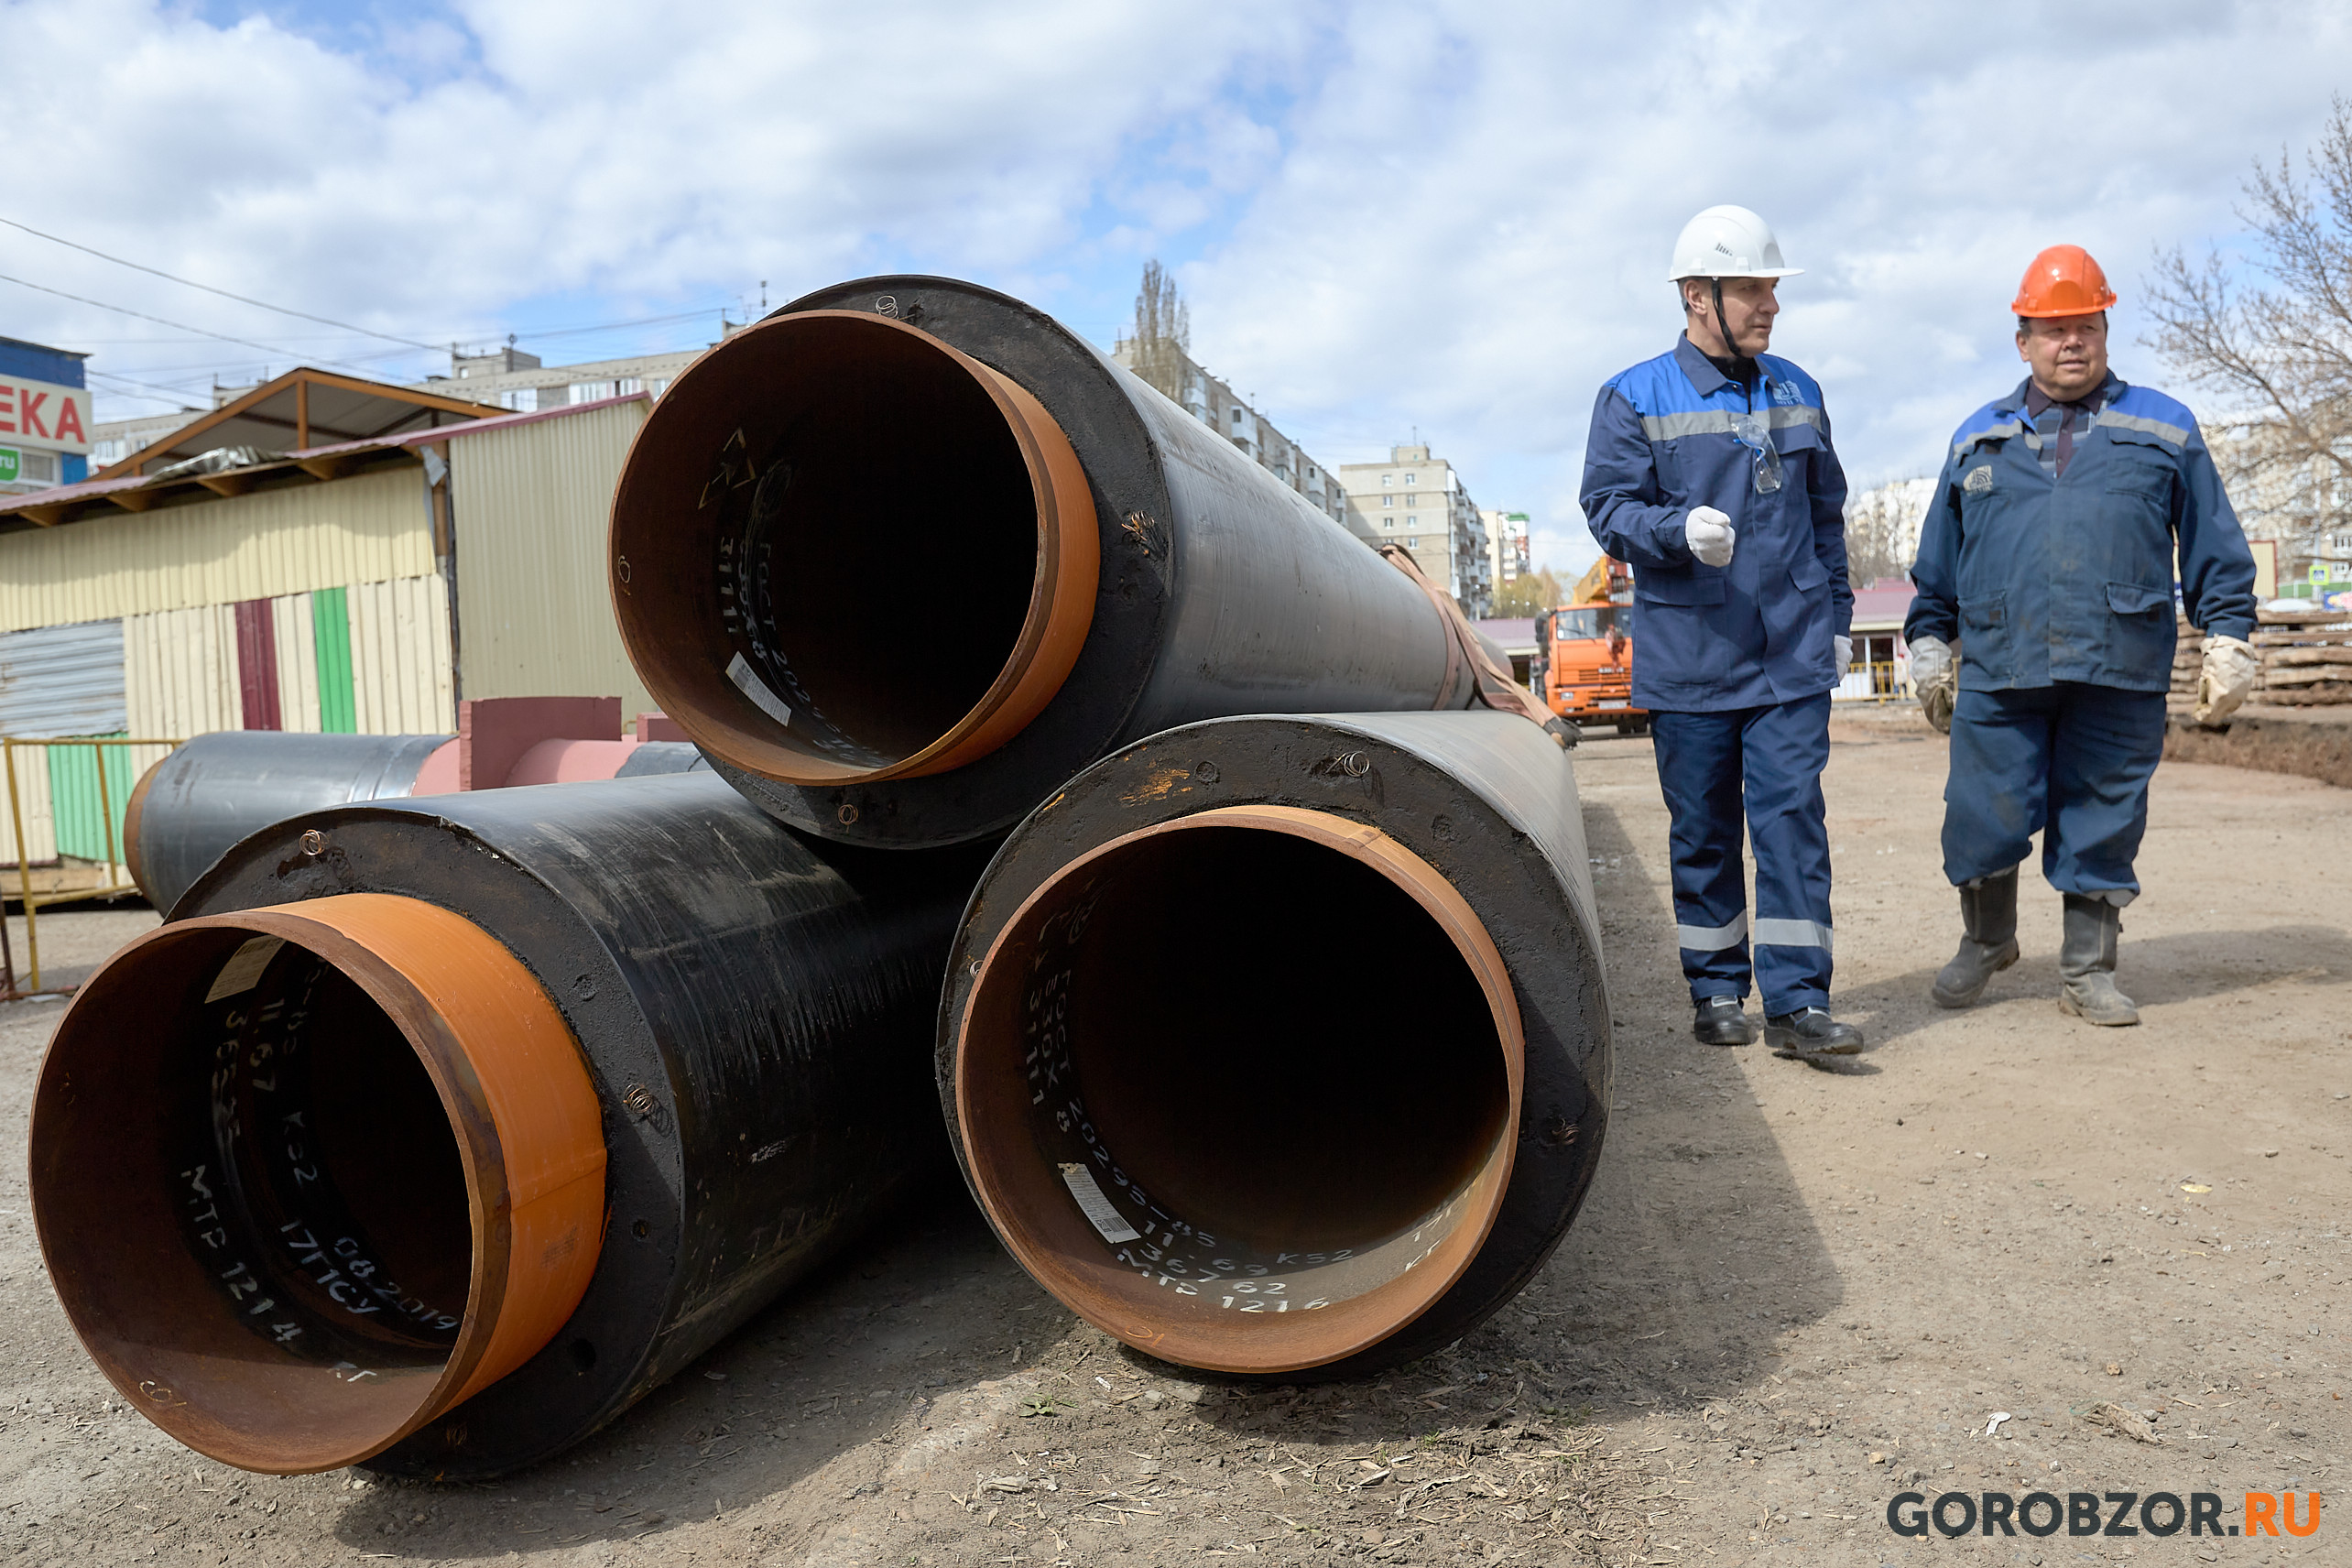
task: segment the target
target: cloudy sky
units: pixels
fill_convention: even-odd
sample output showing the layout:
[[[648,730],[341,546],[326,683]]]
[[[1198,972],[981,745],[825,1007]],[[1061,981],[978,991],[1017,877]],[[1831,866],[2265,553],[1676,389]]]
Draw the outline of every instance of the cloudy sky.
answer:
[[[2352,68],[2352,12],[2315,2],[1968,5],[1260,4],[1216,6],[1064,0],[927,5],[485,0],[332,5],[0,0],[0,49],[12,68],[2,217],[114,256],[384,335],[326,327],[197,291],[8,227],[0,235],[0,333],[89,350],[103,419],[149,411],[304,361],[405,380],[447,365],[418,344],[519,343],[553,364],[707,343],[720,320],[846,277],[903,269],[958,274],[1025,296],[1106,345],[1127,317],[1144,258],[1170,264],[1191,301],[1194,353],[1327,464],[1373,459],[1416,430],[1460,467],[1478,501],[1534,515],[1540,561],[1575,565],[1591,550],[1573,499],[1595,388],[1612,372],[1670,346],[1680,318],[1662,272],[1674,231],[1699,207],[1737,201],[1766,213],[1795,266],[1775,344],[1824,382],[1846,465],[1859,485],[1928,471],[1956,419],[2018,377],[2005,306],[2028,257],[2058,240],[2090,246],[2126,296],[2116,320],[2118,371],[2161,383],[2133,299],[2157,247],[2239,245],[2234,205],[2251,161],[2309,146]]]

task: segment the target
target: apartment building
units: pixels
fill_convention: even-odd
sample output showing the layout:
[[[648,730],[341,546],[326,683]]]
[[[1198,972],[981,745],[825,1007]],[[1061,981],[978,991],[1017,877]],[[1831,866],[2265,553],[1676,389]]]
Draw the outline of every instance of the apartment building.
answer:
[[[1491,570],[1490,587],[1497,587],[1532,572],[1530,514],[1490,509],[1479,512],[1486,528]]]
[[[1347,526],[1346,496],[1335,475],[1307,454],[1221,379],[1206,372],[1178,345],[1163,338],[1147,346],[1124,337],[1115,343],[1114,359],[1221,434],[1281,482],[1334,520]]]
[[[1411,554],[1424,574],[1451,593],[1475,620],[1490,614],[1496,571],[1486,524],[1449,461],[1433,457],[1428,445],[1392,446],[1388,463],[1345,464],[1339,470],[1348,506],[1348,525],[1358,536],[1379,544],[1399,544]]]

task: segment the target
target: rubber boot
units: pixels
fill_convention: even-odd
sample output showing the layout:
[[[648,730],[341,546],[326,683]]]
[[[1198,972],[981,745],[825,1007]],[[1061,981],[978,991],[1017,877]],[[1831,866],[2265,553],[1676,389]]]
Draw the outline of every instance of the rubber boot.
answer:
[[[2134,1003],[2117,989],[2112,977],[2117,963],[2121,909],[2105,899],[2067,893],[2063,898],[2063,930],[2060,963],[2063,987],[2059,1001],[2062,1010],[2096,1025],[2110,1027],[2135,1025],[2140,1020]]]
[[[2016,964],[2020,953],[2016,940],[2018,869],[2013,866],[2007,871],[1959,887],[1965,934],[1956,954],[1938,974],[1932,988],[1932,999],[1940,1007],[1957,1009],[1976,1003],[1993,975]]]

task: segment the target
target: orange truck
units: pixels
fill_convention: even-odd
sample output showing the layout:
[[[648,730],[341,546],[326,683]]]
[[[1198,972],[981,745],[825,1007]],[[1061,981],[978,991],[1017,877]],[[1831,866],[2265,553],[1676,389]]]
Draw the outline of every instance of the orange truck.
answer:
[[[1546,612],[1539,632],[1539,649],[1546,654],[1542,685],[1543,699],[1555,713],[1580,724],[1614,724],[1621,735],[1641,734],[1649,728],[1649,713],[1633,706],[1630,697],[1631,671],[1632,576],[1627,565],[1603,555],[1572,590],[1570,604]]]

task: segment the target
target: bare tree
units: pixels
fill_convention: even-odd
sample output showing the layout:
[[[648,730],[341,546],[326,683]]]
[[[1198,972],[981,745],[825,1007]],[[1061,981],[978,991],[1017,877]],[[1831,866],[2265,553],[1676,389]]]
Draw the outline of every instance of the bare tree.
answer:
[[[2145,341],[2190,378],[2228,400],[2209,443],[2254,532],[2281,539],[2282,569],[2299,570],[2319,553],[2352,488],[2352,105],[2339,96],[2319,144],[2307,159],[2310,179],[2298,180],[2290,156],[2283,148],[2275,168],[2256,164],[2239,212],[2255,242],[2244,264],[2268,282],[2249,287],[2234,278],[2216,253],[2193,263],[2179,248],[2158,253],[2156,272],[2144,283],[2157,330]]]
[[[1122,347],[1132,347],[1131,367],[1139,377],[1172,400],[1183,403],[1189,351],[1189,311],[1172,279],[1156,258],[1146,262],[1136,304],[1132,335]]]
[[[1916,556],[1918,542],[1933,480],[1913,478],[1889,482],[1850,496],[1846,508],[1846,540],[1849,583],[1857,590],[1880,580],[1906,577]]]

